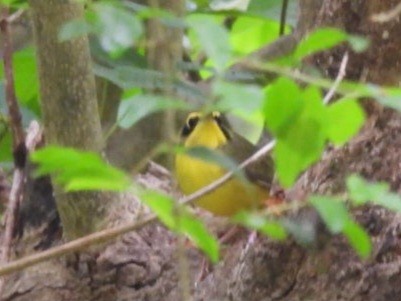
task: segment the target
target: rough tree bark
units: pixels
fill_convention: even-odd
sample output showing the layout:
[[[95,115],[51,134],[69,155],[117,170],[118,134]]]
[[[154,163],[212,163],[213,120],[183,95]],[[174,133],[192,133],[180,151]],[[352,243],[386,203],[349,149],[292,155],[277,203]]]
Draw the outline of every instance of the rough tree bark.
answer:
[[[82,36],[69,41],[60,42],[58,36],[61,26],[72,20],[83,17],[83,5],[73,1],[64,1],[32,0],[30,2],[37,52],[40,85],[41,103],[47,144],[53,144],[100,152],[103,147],[103,141],[96,97],[95,81],[91,66],[91,61],[87,36]],[[62,221],[65,236],[69,239],[78,237],[96,231],[104,221],[108,205],[112,199],[111,195],[103,193],[93,193],[85,192],[64,194],[61,190],[56,190],[57,207]]]
[[[355,211],[355,217],[367,230],[373,239],[374,251],[370,259],[366,261],[360,260],[351,249],[343,237],[328,237],[318,227],[314,228],[321,237],[311,252],[292,241],[277,243],[260,237],[253,243],[238,241],[224,252],[223,259],[200,285],[191,287],[195,300],[317,300],[345,300],[398,301],[401,293],[400,235],[401,217],[382,208],[366,206]],[[78,267],[78,272],[59,264],[61,260],[48,262],[31,268],[13,276],[14,282],[8,289],[8,300],[129,300],[180,300],[174,248],[175,244],[171,236],[163,227],[153,225],[125,236],[116,243],[107,247],[96,259],[96,268],[89,271],[83,266]],[[388,181],[394,191],[401,192],[401,178],[399,174],[401,141],[401,115],[372,102],[364,102],[368,115],[368,121],[360,134],[344,147],[336,149],[328,149],[322,160],[300,178],[294,190],[295,195],[305,195],[311,193],[336,193],[343,191],[345,175],[357,171],[369,179]],[[401,27],[398,19],[382,24],[371,23],[370,15],[394,7],[399,0],[300,0],[300,18],[297,30],[302,34],[317,26],[336,26],[345,29],[349,32],[366,35],[372,40],[368,51],[361,54],[351,53],[346,77],[357,80],[363,79],[380,84],[398,85],[400,80],[401,48]],[[319,67],[330,76],[336,75],[343,53],[348,48],[344,45],[324,54],[316,56],[307,62]],[[170,191],[169,182],[164,173],[154,170],[137,179],[142,183],[147,183],[164,190]],[[314,212],[305,211],[295,216],[300,224],[320,225]],[[192,250],[188,252],[192,271],[199,270],[199,255]],[[123,220],[135,216],[126,210]]]

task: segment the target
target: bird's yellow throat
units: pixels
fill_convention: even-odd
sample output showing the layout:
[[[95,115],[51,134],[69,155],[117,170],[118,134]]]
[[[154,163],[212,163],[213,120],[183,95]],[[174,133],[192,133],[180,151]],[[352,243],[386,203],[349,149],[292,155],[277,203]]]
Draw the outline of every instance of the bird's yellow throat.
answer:
[[[230,216],[243,209],[248,209],[253,207],[257,207],[259,203],[268,197],[268,191],[256,184],[244,182],[236,178],[233,178],[212,192],[198,199],[195,204],[217,215]],[[229,146],[233,138],[228,123],[219,112],[214,112],[205,116],[200,113],[191,113],[188,117],[181,133],[182,138],[184,142],[184,146],[188,148],[198,146],[206,147],[216,151],[223,151],[223,147]],[[175,167],[177,180],[181,189],[184,194],[190,194],[207,185],[224,175],[227,171],[220,165],[204,161],[200,159],[192,157],[184,153],[179,153],[176,157]]]

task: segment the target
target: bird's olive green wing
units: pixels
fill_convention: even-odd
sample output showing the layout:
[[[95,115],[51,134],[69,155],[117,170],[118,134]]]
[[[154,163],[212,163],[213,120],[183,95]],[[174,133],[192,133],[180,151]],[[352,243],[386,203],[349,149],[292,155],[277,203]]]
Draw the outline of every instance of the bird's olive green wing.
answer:
[[[247,166],[244,170],[247,177],[251,182],[270,189],[273,180],[274,174],[274,164],[270,154],[262,157],[256,161]],[[225,154],[229,156],[237,162],[240,163],[247,159],[257,151],[257,147],[241,136],[235,133],[232,133],[231,138],[226,145],[222,149]]]

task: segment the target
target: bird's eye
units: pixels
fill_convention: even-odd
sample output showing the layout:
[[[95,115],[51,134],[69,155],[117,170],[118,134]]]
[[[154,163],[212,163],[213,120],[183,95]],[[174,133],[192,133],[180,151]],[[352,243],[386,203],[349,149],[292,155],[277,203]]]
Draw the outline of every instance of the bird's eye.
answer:
[[[195,117],[190,117],[187,121],[187,123],[188,127],[192,129],[195,128],[195,127],[197,124],[199,120],[199,117],[197,116],[193,116]]]
[[[187,119],[186,123],[182,129],[181,134],[182,137],[187,137],[193,130],[196,126],[199,120],[199,116],[192,116]]]

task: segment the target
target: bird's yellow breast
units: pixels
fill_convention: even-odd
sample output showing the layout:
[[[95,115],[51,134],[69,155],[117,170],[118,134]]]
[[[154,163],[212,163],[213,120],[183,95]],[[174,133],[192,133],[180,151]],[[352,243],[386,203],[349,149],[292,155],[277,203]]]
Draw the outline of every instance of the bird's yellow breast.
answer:
[[[268,198],[268,191],[261,187],[253,183],[246,183],[237,178],[233,178],[219,187],[215,190],[201,197],[196,201],[196,205],[209,211],[217,215],[230,216],[243,209],[250,209],[258,206],[264,200]],[[181,189],[184,194],[190,194],[213,182],[228,172],[218,164],[210,163],[183,153],[179,153],[176,157],[175,167],[177,180]],[[185,147],[201,146],[216,150],[227,143],[230,143],[227,138],[214,120],[209,118],[200,120],[196,126],[184,142]]]

